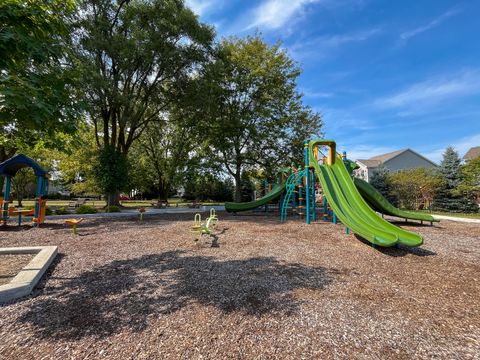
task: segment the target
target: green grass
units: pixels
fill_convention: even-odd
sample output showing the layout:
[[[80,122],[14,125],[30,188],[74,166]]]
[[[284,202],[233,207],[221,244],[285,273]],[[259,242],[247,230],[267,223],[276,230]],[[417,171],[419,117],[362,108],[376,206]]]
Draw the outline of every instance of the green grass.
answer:
[[[158,201],[156,200],[128,200],[120,202],[123,207],[129,208],[150,207]],[[68,205],[75,200],[47,200],[47,206],[54,208],[62,207],[66,207],[68,210]],[[183,199],[173,198],[168,200],[170,207],[175,206],[186,207],[193,202],[191,201],[187,201]],[[96,207],[98,210],[102,209],[106,206],[106,202],[102,200],[97,200],[93,201],[87,201],[86,205],[91,205]],[[23,207],[34,206],[35,203],[34,200],[23,200],[22,203]],[[211,202],[202,202],[199,204],[206,205],[222,205],[225,203]],[[14,201],[13,205],[17,205],[16,201]],[[73,207],[69,209],[73,210]]]

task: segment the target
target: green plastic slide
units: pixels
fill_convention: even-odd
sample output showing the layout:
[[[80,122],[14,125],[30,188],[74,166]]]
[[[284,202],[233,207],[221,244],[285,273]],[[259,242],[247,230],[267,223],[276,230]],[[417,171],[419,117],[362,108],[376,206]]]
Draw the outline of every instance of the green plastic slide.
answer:
[[[369,206],[358,191],[348,171],[343,162],[339,157],[335,156],[334,160],[332,165],[320,165],[313,155],[313,148],[317,145],[323,145],[327,142],[334,143],[333,141],[315,140],[309,142],[309,151],[310,165],[314,168],[331,208],[342,223],[353,232],[357,234],[373,244],[386,247],[395,245],[398,243],[408,246],[419,246],[424,242],[420,235],[407,231],[396,226],[383,219],[373,210]]]
[[[411,211],[404,211],[399,209],[395,207],[374,187],[367,182],[361,179],[354,178],[355,185],[360,193],[369,204],[377,211],[381,213],[402,218],[416,220],[431,222],[439,222],[435,219],[430,215]]]
[[[275,185],[274,185],[270,192],[269,192],[264,196],[256,200],[249,202],[241,202],[237,203],[233,202],[229,202],[225,203],[225,209],[229,212],[238,212],[252,210],[266,204],[275,199],[279,197],[285,190],[285,184],[280,183]]]

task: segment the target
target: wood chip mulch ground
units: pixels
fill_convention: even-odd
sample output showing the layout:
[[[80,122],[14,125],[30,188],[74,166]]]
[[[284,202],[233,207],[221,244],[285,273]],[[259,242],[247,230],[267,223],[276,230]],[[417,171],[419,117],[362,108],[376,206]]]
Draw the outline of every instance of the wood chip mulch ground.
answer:
[[[16,276],[21,269],[29,263],[31,259],[35,256],[32,254],[7,254],[9,255],[0,254],[0,285],[3,285],[7,283]]]
[[[79,236],[75,236],[61,221],[51,222],[40,229],[11,227],[0,230],[0,246],[59,245],[59,256],[32,296],[0,307],[0,359],[222,359],[226,358],[255,359],[285,358],[346,359],[358,358],[367,359],[480,359],[480,225],[444,221],[431,227],[398,222],[403,227],[424,235],[425,243],[421,248],[373,248],[353,235],[346,235],[343,226],[325,222],[309,225],[294,220],[281,225],[273,215],[234,216],[220,213],[220,221],[213,240],[205,236],[196,242],[189,230],[194,215],[169,215],[147,216],[142,223],[135,219],[89,219],[79,226]]]

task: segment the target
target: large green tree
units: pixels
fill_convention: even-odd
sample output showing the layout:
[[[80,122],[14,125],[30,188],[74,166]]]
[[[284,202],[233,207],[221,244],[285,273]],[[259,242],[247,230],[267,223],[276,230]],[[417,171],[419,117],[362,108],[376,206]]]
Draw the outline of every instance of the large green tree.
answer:
[[[218,58],[210,63],[203,75],[205,83],[201,93],[208,101],[207,109],[210,122],[208,129],[208,144],[212,157],[216,157],[235,181],[235,201],[241,200],[241,177],[243,172],[252,168],[263,168],[272,173],[274,168],[291,161],[291,149],[298,149],[300,153],[293,154],[294,158],[302,157],[303,141],[315,134],[319,134],[322,123],[319,116],[301,104],[301,97],[296,90],[296,81],[301,71],[279,44],[269,46],[257,34],[243,39],[237,38],[224,39],[219,45]]]
[[[132,165],[140,162],[140,166],[135,165],[133,173],[141,172],[134,177],[137,181],[138,187],[145,187],[145,179],[151,187],[155,189],[158,199],[166,201],[173,188],[173,184],[180,184],[184,182],[188,172],[190,172],[197,163],[197,157],[194,150],[198,145],[199,127],[195,120],[188,114],[184,114],[176,112],[170,112],[168,120],[161,122],[151,122],[147,128],[132,149],[130,158]]]
[[[83,74],[83,85],[90,119],[95,128],[96,142],[99,149],[110,148],[125,156],[133,144],[153,121],[165,121],[164,114],[176,100],[177,96],[206,59],[209,53],[214,34],[212,28],[200,23],[192,11],[185,7],[182,0],[121,0],[117,1],[103,0],[83,0],[78,12],[77,30],[73,34],[72,38],[77,50],[78,65]],[[118,203],[118,192],[107,194],[109,204]]]
[[[410,169],[391,174],[389,177],[389,181],[391,185],[391,192],[399,201],[401,207],[408,209],[428,208],[430,205],[438,189],[444,181],[438,174],[433,171],[422,167],[420,168]]]
[[[466,164],[461,167],[461,180],[455,191],[455,194],[473,200],[477,205],[476,211],[478,211],[478,205],[480,202],[480,156],[476,158],[471,160]],[[475,207],[472,205],[472,211],[475,211]]]
[[[58,166],[59,183],[67,190],[76,195],[97,195],[101,194],[101,190],[95,176],[95,170],[97,163],[95,160],[98,154],[95,143],[94,128],[83,122],[80,127],[78,133],[74,136],[68,136],[65,141],[66,145],[62,151],[55,151],[54,157]]]
[[[69,47],[67,43],[69,30],[68,24],[74,5],[74,0],[3,0],[0,4],[0,162],[14,155],[17,150],[26,145],[31,146],[41,142],[46,146],[58,147],[61,138],[57,135],[62,132],[71,133],[75,131],[78,106],[73,95],[75,91],[75,73],[69,61]]]

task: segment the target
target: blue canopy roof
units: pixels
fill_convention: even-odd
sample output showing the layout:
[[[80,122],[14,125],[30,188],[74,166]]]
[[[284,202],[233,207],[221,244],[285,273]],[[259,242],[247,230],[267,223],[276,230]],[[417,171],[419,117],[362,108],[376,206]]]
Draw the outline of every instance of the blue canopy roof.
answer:
[[[0,176],[15,176],[17,172],[21,169],[25,167],[31,167],[34,171],[35,175],[38,177],[46,177],[48,173],[39,165],[33,160],[25,155],[21,154],[17,154],[11,158],[1,163],[0,164]]]

